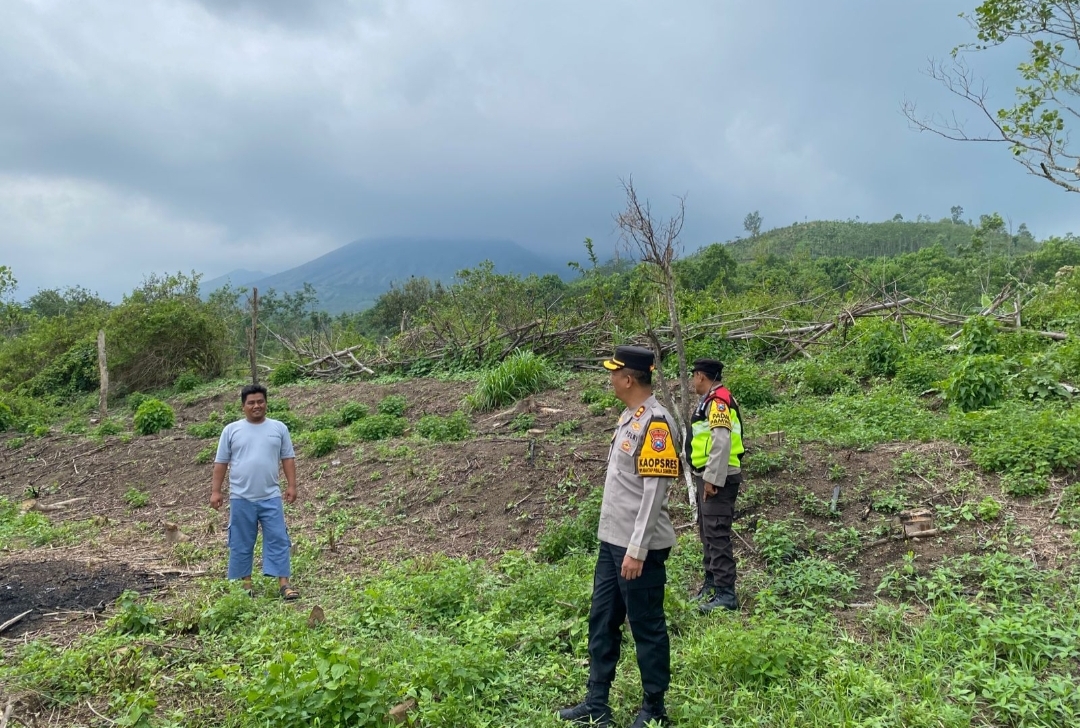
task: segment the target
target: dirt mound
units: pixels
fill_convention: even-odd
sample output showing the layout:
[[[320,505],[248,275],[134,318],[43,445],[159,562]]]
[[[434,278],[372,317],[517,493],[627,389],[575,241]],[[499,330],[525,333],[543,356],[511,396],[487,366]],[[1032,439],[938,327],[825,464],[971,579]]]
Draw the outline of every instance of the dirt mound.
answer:
[[[101,612],[125,590],[147,591],[160,585],[162,577],[136,571],[121,563],[90,565],[85,561],[67,560],[25,561],[4,563],[0,572],[0,625],[26,611],[32,612],[4,632],[5,637],[16,636],[49,616],[57,616],[66,612]]]

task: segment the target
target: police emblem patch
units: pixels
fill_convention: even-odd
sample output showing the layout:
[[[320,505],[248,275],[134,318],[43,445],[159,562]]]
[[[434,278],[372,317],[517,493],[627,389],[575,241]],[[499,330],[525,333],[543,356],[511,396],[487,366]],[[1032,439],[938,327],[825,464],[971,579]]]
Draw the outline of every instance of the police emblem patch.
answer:
[[[636,421],[631,423],[631,428],[635,431],[639,431],[641,428],[641,423]]]
[[[632,443],[628,438],[621,443],[620,447],[625,453],[630,453],[632,448]]]
[[[662,452],[666,449],[668,438],[670,434],[666,428],[657,428],[650,429],[649,434],[651,447],[657,452]]]

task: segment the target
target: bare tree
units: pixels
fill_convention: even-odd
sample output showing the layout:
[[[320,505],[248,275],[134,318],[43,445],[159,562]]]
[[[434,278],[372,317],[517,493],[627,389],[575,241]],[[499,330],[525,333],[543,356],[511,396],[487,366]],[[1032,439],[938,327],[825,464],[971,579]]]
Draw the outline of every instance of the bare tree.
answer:
[[[915,130],[931,132],[950,140],[998,143],[1008,147],[1014,159],[1034,175],[1045,179],[1070,192],[1080,192],[1080,152],[1070,145],[1070,132],[1080,121],[1080,2],[1076,0],[984,0],[973,13],[964,15],[977,33],[978,42],[961,45],[953,50],[951,62],[931,61],[927,73],[952,93],[974,106],[983,122],[981,130],[972,132],[956,115],[922,114],[914,101],[904,101],[901,109]],[[995,110],[990,104],[988,88],[982,81],[977,81],[963,56],[1008,43],[1026,46],[1029,58],[1016,69],[1025,84],[1016,88],[1015,106]]]
[[[684,436],[689,432],[691,400],[685,343],[676,300],[676,283],[673,264],[681,252],[682,245],[680,240],[685,214],[685,196],[677,196],[678,206],[677,212],[665,221],[654,219],[649,200],[639,200],[631,177],[621,181],[626,197],[626,208],[615,217],[622,243],[644,263],[652,281],[660,288],[667,308],[671,335],[677,353],[680,401],[678,408],[672,403],[660,363],[663,348],[652,321],[646,316],[647,334],[658,363],[656,370],[661,401],[675,417]],[[696,499],[688,468],[684,469],[689,501],[696,519]]]

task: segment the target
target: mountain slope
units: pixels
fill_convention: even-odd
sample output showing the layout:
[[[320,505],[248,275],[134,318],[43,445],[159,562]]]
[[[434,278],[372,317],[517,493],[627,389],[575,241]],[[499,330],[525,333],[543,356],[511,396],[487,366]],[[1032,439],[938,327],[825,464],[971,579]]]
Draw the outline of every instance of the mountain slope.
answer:
[[[311,283],[317,292],[320,308],[332,313],[360,310],[370,305],[393,284],[402,282],[413,276],[447,282],[460,270],[490,259],[499,273],[533,274],[565,273],[565,267],[552,260],[527,250],[510,241],[491,240],[483,241],[460,239],[379,238],[356,241],[294,268],[252,282],[261,290],[273,289],[281,293],[302,290],[304,283]]]
[[[774,255],[784,258],[801,255],[814,258],[826,256],[846,256],[858,258],[896,256],[940,243],[948,253],[955,253],[958,245],[970,245],[975,228],[969,225],[947,221],[936,222],[915,222],[893,221],[875,223],[851,221],[813,221],[767,231],[754,238],[734,240],[725,247],[738,262],[747,261],[763,255]],[[992,250],[1017,254],[1033,251],[1038,245],[1026,230],[1014,237],[1003,234],[989,236],[987,241]]]
[[[200,292],[204,295],[208,294],[221,288],[226,285],[230,285],[234,287],[248,286],[252,283],[267,277],[266,272],[256,271],[251,271],[244,269],[236,269],[223,275],[204,281],[200,285]]]

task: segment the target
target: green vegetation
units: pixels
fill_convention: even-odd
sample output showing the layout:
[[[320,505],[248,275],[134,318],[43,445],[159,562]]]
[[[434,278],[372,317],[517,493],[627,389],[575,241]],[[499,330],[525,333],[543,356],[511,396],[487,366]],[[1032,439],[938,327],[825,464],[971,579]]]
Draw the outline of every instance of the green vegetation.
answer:
[[[175,414],[171,406],[166,403],[156,399],[146,399],[140,404],[133,417],[134,428],[137,434],[147,436],[175,426]]]
[[[331,429],[322,429],[312,431],[306,434],[305,439],[307,447],[306,454],[311,457],[322,457],[331,453],[338,447],[339,443],[338,433]]]
[[[350,427],[350,431],[357,440],[364,441],[377,441],[402,436],[409,425],[406,419],[387,414],[377,414],[359,420]]]
[[[439,442],[458,441],[469,439],[473,434],[471,423],[465,413],[459,410],[448,417],[436,415],[426,415],[420,418],[414,428],[415,433],[421,437]]]
[[[378,403],[377,410],[379,414],[396,417],[401,417],[404,413],[407,407],[407,399],[402,395],[388,395]]]
[[[133,486],[124,493],[123,499],[132,509],[142,508],[149,505],[150,499],[148,494]]]
[[[553,386],[557,383],[558,377],[549,362],[530,351],[518,350],[497,366],[485,372],[481,377],[474,392],[466,398],[468,405],[478,411],[486,411],[511,404],[525,397]]]

